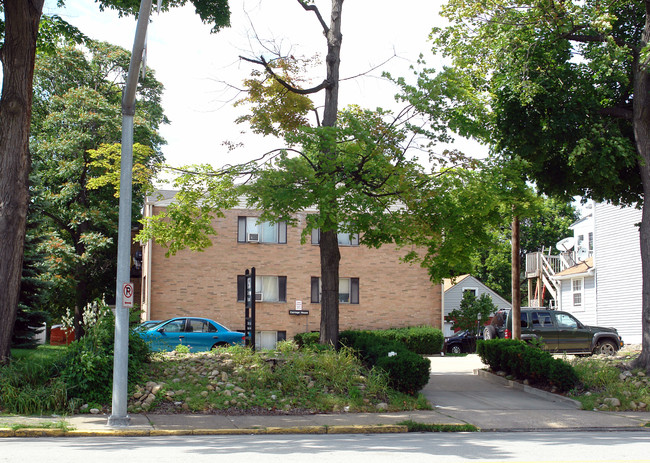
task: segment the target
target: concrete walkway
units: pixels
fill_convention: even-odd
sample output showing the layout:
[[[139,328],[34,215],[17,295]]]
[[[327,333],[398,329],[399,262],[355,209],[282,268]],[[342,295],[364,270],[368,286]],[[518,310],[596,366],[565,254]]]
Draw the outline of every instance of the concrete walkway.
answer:
[[[484,366],[476,354],[463,357],[432,357],[431,379],[422,392],[435,407],[437,412],[450,418],[475,425],[483,431],[581,430],[589,430],[638,429],[650,421],[650,412],[609,412],[580,410],[580,403],[559,395],[552,394],[493,375],[483,370]]]
[[[107,426],[107,415],[79,415],[63,417],[40,417],[0,416],[0,437],[71,436],[135,436],[219,434],[360,433],[407,432],[406,426],[396,424],[408,420],[420,423],[457,425],[472,424],[482,431],[597,430],[650,430],[646,425],[650,420],[650,412],[599,412],[579,410],[577,402],[515,383],[482,371],[483,365],[475,354],[464,357],[432,357],[432,372],[429,384],[421,391],[434,406],[434,410],[397,413],[331,414],[306,415],[234,416],[215,415],[155,414],[139,414],[131,416],[131,425],[125,428],[111,428]]]

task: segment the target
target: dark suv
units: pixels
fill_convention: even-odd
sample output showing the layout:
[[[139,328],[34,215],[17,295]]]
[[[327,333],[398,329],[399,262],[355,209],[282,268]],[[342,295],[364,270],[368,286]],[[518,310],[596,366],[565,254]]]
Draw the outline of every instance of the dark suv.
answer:
[[[528,341],[536,339],[543,343],[545,350],[552,352],[564,352],[574,354],[599,354],[614,355],[624,344],[616,329],[584,325],[571,314],[566,312],[539,308],[521,308],[521,339]],[[494,316],[491,324],[484,328],[484,339],[503,338],[512,338],[512,323],[511,310],[500,310]]]

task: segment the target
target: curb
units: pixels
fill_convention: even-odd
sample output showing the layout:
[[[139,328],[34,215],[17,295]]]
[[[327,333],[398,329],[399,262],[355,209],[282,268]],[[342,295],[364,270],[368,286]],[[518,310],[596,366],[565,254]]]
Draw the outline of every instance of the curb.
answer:
[[[338,426],[317,426],[281,427],[229,429],[196,429],[174,430],[155,429],[151,430],[124,430],[118,429],[96,430],[74,430],[66,431],[59,429],[27,428],[14,429],[0,428],[0,438],[5,437],[125,437],[185,436],[190,435],[249,435],[253,434],[268,435],[297,434],[368,434],[391,433],[408,433],[408,427],[403,425],[340,425]]]
[[[554,402],[562,402],[573,406],[577,409],[581,409],[582,405],[579,401],[560,395],[551,393],[546,391],[535,388],[531,386],[522,384],[516,381],[510,380],[485,370],[481,369],[475,369],[474,374],[495,383],[503,385],[510,388],[520,390]]]

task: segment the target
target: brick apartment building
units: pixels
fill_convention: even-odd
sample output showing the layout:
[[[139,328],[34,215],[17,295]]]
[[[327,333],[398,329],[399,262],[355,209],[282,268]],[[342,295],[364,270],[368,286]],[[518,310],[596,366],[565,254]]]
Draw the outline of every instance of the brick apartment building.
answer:
[[[166,249],[150,242],[143,244],[141,304],[144,319],[164,319],[176,316],[201,316],[213,319],[232,329],[244,331],[243,276],[247,268],[256,267],[256,318],[257,344],[264,348],[273,347],[277,340],[290,339],[297,333],[320,330],[320,260],[317,229],[305,245],[300,242],[307,212],[298,214],[298,227],[285,224],[256,223],[259,212],[242,206],[227,211],[224,218],[216,219],[214,227],[218,234],[212,239],[212,246],[202,252],[182,251],[169,258],[165,257]],[[357,236],[340,235],[340,329],[377,329],[423,325],[441,328],[442,286],[431,284],[426,270],[417,265],[401,263],[400,259],[407,251],[388,244],[376,250],[359,245]],[[157,214],[173,200],[173,192],[164,190],[162,199],[157,195],[147,199],[144,216]],[[306,315],[293,315],[289,313],[301,306]]]

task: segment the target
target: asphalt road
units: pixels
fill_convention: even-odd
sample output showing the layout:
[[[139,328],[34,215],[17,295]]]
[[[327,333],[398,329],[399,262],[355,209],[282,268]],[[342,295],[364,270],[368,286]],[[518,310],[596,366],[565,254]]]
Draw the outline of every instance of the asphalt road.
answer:
[[[127,438],[7,438],[0,442],[0,462],[52,462],[90,461],[94,463],[113,462],[189,462],[196,463],[222,461],[285,463],[312,461],[320,463],[337,462],[371,463],[422,462],[515,462],[538,463],[546,462],[563,463],[587,462],[591,463],[644,462],[650,463],[650,445],[648,432],[545,432],[541,433],[430,433],[359,435],[213,436]]]

